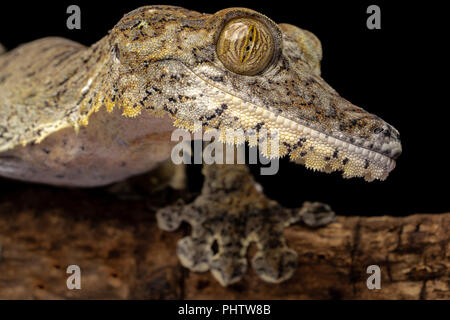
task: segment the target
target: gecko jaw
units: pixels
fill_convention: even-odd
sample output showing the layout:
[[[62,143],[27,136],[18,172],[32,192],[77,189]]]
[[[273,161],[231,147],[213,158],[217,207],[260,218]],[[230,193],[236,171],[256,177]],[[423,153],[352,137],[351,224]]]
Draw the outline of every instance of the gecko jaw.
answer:
[[[206,128],[220,129],[224,131],[228,129],[241,129],[246,132],[266,130],[269,136],[260,151],[267,157],[282,157],[288,154],[292,161],[303,164],[310,169],[327,172],[342,171],[344,178],[361,177],[368,181],[376,179],[385,180],[390,172],[395,168],[395,159],[401,152],[401,146],[399,140],[392,140],[388,143],[378,144],[361,139],[355,138],[353,143],[349,142],[350,138],[339,132],[332,133],[333,135],[322,132],[313,124],[300,119],[293,120],[272,111],[267,107],[263,107],[243,99],[216,86],[209,81],[192,70],[186,67],[193,75],[194,88],[202,88],[202,101],[197,103],[197,111],[186,114],[175,122],[175,125],[192,129],[192,124],[200,120]],[[279,139],[279,153],[273,156],[270,151],[270,134],[277,131]],[[255,145],[250,140],[246,137],[251,145]],[[239,144],[244,141],[234,141]],[[387,154],[394,155],[390,158]]]
[[[251,124],[265,123],[264,127],[269,131],[277,130],[279,132],[280,144],[280,156],[288,154],[293,161],[304,165],[310,169],[327,172],[338,171],[343,171],[344,178],[357,177],[364,177],[368,182],[377,179],[384,180],[395,167],[395,160],[381,153],[336,138],[284,117],[280,115],[276,115],[267,109],[244,102],[240,103],[234,97],[232,100],[228,100],[229,110],[232,116],[237,117],[247,130],[255,127]],[[400,153],[401,147],[398,143],[393,145],[381,145],[382,149],[390,148],[396,150],[395,153]],[[270,152],[266,154],[270,157]]]

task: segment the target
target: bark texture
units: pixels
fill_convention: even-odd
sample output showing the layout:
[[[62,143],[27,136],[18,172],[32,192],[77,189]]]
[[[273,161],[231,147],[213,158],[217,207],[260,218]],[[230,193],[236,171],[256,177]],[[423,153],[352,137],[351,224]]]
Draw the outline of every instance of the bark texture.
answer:
[[[118,197],[105,189],[69,190],[1,180],[2,193],[0,197],[0,299],[253,299],[450,299],[450,214],[418,214],[402,218],[388,217],[338,217],[337,221],[317,230],[301,225],[290,226],[285,232],[288,245],[298,253],[298,267],[292,278],[280,284],[264,283],[250,267],[242,282],[223,288],[208,272],[200,274],[189,272],[180,265],[175,252],[177,240],[190,233],[186,225],[175,232],[164,232],[157,227],[154,213],[157,209],[171,202],[176,197],[165,190],[154,196],[157,201]],[[66,268],[73,264],[81,267],[81,290],[68,290],[66,284],[67,277]],[[369,265],[378,265],[381,269],[381,290],[369,290],[365,283],[370,275],[365,272]]]

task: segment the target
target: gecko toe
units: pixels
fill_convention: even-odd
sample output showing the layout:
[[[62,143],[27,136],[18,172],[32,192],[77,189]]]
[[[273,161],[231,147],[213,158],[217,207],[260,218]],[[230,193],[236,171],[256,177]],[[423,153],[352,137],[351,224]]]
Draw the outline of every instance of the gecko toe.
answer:
[[[336,221],[336,215],[329,205],[324,204],[319,202],[305,202],[299,212],[299,214],[302,218],[302,220],[307,226],[312,227],[319,227],[324,226],[335,221]]]
[[[290,278],[295,271],[297,267],[297,253],[293,250],[286,248],[281,249],[283,250],[273,250],[268,253],[260,252],[255,255],[252,260],[252,266],[253,268],[260,278],[267,282],[275,283],[279,283],[284,281]]]
[[[178,241],[177,247],[177,254],[183,266],[195,272],[204,272],[210,270],[210,263],[212,255],[212,250],[211,252],[210,247],[205,239],[199,238],[185,237]]]
[[[160,209],[156,214],[157,222],[159,228],[165,231],[173,231],[177,229],[180,225],[182,221],[182,216],[183,206],[184,202],[182,200],[178,200],[174,205]]]
[[[210,266],[212,274],[218,281],[222,286],[227,286],[240,281],[246,272],[247,268],[247,262],[246,258],[240,257],[232,257],[225,255],[220,255],[212,259]]]

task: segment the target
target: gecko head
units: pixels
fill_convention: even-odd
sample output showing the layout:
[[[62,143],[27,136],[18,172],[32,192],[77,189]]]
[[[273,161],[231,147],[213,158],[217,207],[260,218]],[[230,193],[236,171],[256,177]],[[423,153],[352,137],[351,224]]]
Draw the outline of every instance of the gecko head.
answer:
[[[242,8],[225,9],[211,15],[199,13],[176,7],[143,7],[125,17],[116,27],[121,52],[125,51],[123,64],[137,66],[132,73],[134,78],[143,79],[138,91],[154,104],[149,108],[147,102],[141,103],[144,108],[150,109],[161,108],[175,118],[175,125],[192,129],[195,122],[201,121],[205,127],[220,129],[240,129],[245,131],[269,132],[269,138],[276,134],[279,139],[279,156],[289,156],[291,160],[312,169],[326,172],[342,171],[344,177],[364,177],[368,182],[377,179],[384,180],[395,166],[395,161],[401,152],[401,145],[398,131],[386,122],[343,98],[320,77],[320,65],[322,51],[320,41],[310,32],[288,24],[277,24],[267,17],[253,10]]]

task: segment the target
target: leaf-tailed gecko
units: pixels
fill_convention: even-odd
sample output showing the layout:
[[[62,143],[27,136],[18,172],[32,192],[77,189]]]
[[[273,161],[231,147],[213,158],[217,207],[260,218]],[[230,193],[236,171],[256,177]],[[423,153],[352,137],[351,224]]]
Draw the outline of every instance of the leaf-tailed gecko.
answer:
[[[21,180],[64,186],[92,187],[106,185],[155,168],[168,159],[174,143],[170,141],[171,132],[177,127],[193,131],[198,121],[205,128],[277,132],[280,143],[279,154],[312,169],[329,172],[341,171],[344,177],[362,177],[368,181],[387,178],[402,150],[398,131],[386,122],[345,100],[320,77],[321,43],[312,33],[289,24],[277,24],[267,17],[250,9],[238,8],[225,9],[213,14],[204,14],[173,6],[146,6],[126,14],[103,39],[89,47],[61,38],[45,38],[25,44],[0,56],[0,175]],[[246,268],[245,251],[250,241],[256,241],[260,250],[252,262],[257,272],[266,281],[279,282],[289,277],[295,265],[295,253],[286,248],[281,229],[298,220],[281,208],[274,210],[273,202],[261,199],[261,205],[253,203],[253,209],[233,209],[201,210],[202,203],[195,203],[187,209],[165,210],[158,213],[159,225],[168,230],[176,228],[183,219],[194,225],[193,234],[179,242],[178,253],[183,264],[193,270],[202,271],[210,269],[223,286],[238,281]],[[219,192],[215,188],[233,184],[220,166],[212,166],[218,173],[208,173],[206,191],[209,195]],[[308,204],[302,212],[331,212],[327,206]],[[245,182],[248,172],[239,167],[235,178]],[[213,242],[218,242],[218,250],[211,249]]]

